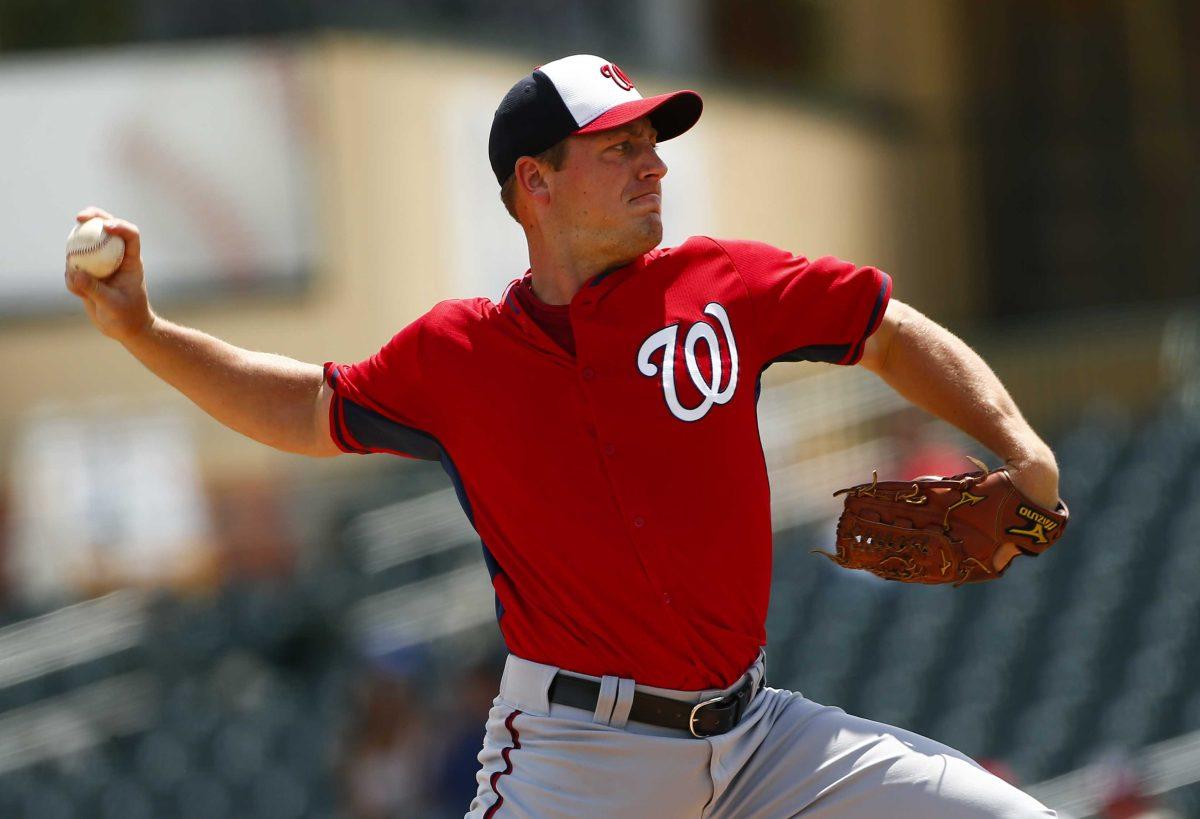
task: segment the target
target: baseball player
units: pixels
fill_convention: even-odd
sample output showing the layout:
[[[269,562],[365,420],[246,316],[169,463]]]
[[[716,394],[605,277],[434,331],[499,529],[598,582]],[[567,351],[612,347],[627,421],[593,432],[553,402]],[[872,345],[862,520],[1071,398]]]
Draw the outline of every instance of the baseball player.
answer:
[[[605,58],[577,54],[545,64],[515,84],[494,114],[488,152],[503,202],[526,234],[531,267],[495,302],[482,298],[442,301],[360,363],[313,365],[240,349],[157,316],[146,301],[137,228],[92,208],[128,245],[122,269],[105,283],[68,273],[68,283],[99,328],[222,423],[269,446],[315,456],[380,452],[442,462],[481,541],[509,657],[486,729],[470,817],[1031,817],[1055,814],[944,744],[764,685],[764,645],[771,563],[770,491],[755,417],[759,376],[773,362],[806,360],[867,367],[917,405],[955,424],[1006,460],[1013,481],[1031,500],[1052,509],[1058,500],[1057,463],[986,364],[950,332],[893,298],[888,274],[828,257],[809,259],[759,242],[693,237],[675,248],[660,248],[663,164],[655,144],[688,131],[701,115],[701,98],[688,90],[643,99],[628,75]]]

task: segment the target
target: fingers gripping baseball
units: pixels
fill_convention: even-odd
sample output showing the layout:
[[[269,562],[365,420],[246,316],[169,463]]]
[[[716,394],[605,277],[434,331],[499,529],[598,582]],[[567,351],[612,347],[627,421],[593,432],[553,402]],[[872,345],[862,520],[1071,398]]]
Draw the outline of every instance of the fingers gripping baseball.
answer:
[[[79,212],[75,218],[80,225],[94,218],[103,219],[103,232],[122,238],[124,245],[124,255],[116,269],[110,276],[102,279],[91,275],[74,265],[68,263],[64,276],[67,290],[80,298],[93,324],[105,335],[120,341],[125,341],[143,331],[152,323],[154,315],[149,305],[140,253],[140,234],[136,225],[113,216],[100,208],[90,207]]]
[[[81,224],[93,218],[100,218],[106,221],[105,228],[106,232],[119,236],[125,241],[125,261],[134,260],[140,269],[140,233],[136,225],[132,223],[114,216],[106,211],[94,206],[90,206],[80,211],[76,216],[76,221]]]

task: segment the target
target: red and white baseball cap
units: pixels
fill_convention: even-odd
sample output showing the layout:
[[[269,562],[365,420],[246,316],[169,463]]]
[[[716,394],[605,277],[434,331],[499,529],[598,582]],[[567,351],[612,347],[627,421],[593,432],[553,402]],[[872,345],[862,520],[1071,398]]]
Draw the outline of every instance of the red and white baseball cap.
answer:
[[[502,186],[511,174],[519,157],[539,154],[571,135],[607,130],[649,115],[660,142],[675,137],[691,128],[699,119],[702,109],[701,97],[692,90],[682,90],[643,99],[630,78],[615,63],[593,55],[572,55],[540,66],[510,89],[495,112],[489,142],[489,158],[498,181]]]

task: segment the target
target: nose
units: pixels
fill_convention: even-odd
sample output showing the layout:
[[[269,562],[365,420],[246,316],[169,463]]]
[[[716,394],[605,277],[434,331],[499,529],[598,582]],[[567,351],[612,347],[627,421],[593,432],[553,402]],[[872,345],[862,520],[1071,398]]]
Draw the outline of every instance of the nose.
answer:
[[[642,179],[655,178],[660,179],[666,175],[668,168],[659,155],[654,146],[649,146],[644,153],[644,161],[638,177]]]

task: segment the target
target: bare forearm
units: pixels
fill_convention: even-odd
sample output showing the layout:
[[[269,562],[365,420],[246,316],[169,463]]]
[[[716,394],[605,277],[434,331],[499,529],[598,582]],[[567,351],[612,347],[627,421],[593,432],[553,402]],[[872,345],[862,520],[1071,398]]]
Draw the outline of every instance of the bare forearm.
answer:
[[[122,341],[127,350],[152,372],[176,388],[212,417],[226,426],[261,443],[289,452],[313,454],[313,414],[323,380],[321,367],[278,355],[242,349],[202,332],[157,317],[145,331]]]
[[[877,330],[868,340],[860,364],[878,375],[904,398],[961,429],[1003,459],[1015,487],[1033,502],[1053,511],[1059,505],[1059,470],[1052,451],[1028,424],[992,369],[963,341],[910,306],[892,298]]]
[[[1049,448],[1032,429],[999,379],[983,359],[958,337],[913,309],[907,308],[910,312],[897,327],[877,374],[906,399],[959,428],[1010,464],[1038,461],[1053,463],[1053,456]]]

